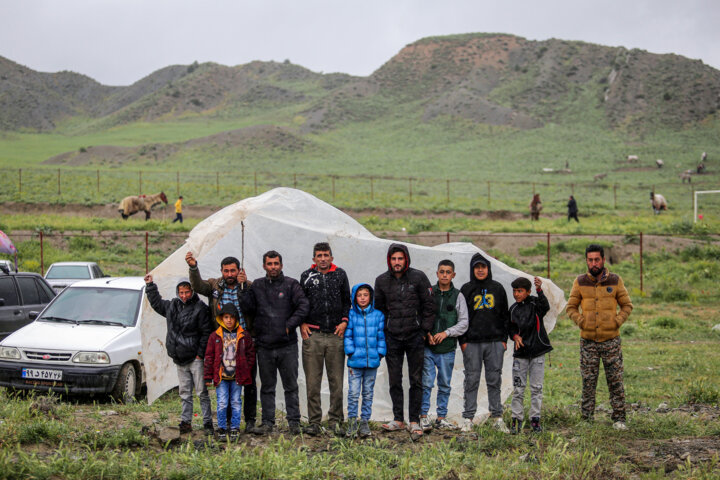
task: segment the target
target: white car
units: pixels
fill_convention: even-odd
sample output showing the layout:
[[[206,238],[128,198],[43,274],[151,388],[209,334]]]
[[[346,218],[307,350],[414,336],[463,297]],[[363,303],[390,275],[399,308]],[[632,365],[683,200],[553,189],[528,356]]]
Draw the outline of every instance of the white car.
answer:
[[[77,282],[62,291],[39,315],[35,321],[11,334],[0,343],[0,386],[21,390],[54,391],[75,394],[110,394],[116,401],[130,402],[138,395],[145,380],[141,343],[141,308],[145,286],[142,276],[141,277],[106,278]]]
[[[83,280],[107,277],[95,262],[56,262],[49,267],[44,277],[53,288],[58,293],[68,286],[78,281]]]

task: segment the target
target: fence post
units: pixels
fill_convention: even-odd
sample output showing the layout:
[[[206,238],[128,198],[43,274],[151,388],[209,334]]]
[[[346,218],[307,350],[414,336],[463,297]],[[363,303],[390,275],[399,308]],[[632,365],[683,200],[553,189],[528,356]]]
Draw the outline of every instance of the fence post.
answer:
[[[695,195],[695,191],[694,186],[691,186],[691,205],[693,212],[696,212]],[[696,215],[694,218],[694,221],[698,220],[697,219]]]
[[[550,252],[551,248],[550,237],[550,232],[547,232],[547,278],[550,279]]]
[[[142,195],[142,172],[141,170],[137,173],[139,173],[139,195]]]
[[[370,179],[371,200],[372,201],[374,201],[374,177],[371,176]]]
[[[57,171],[57,185],[58,189],[57,193],[59,197],[61,194],[61,183],[60,176],[61,172],[59,168]]]
[[[446,232],[446,243],[450,243],[450,232]]]
[[[617,209],[617,184],[615,184],[613,185],[614,201],[614,209]]]
[[[145,259],[146,275],[149,271],[149,234],[146,230],[145,235]]]
[[[219,172],[216,172],[216,194],[219,195]]]
[[[295,172],[293,175],[293,188],[297,189],[297,175]]]
[[[179,186],[180,180],[180,176],[179,171],[176,171],[176,193],[178,197],[180,194]]]
[[[490,185],[490,181],[487,181],[487,190],[488,208],[491,204],[491,194]]]
[[[98,168],[96,171],[96,178],[97,192],[99,195],[100,191],[100,172]]]
[[[331,176],[332,182],[332,197],[333,203],[335,200],[335,176],[333,175]]]
[[[40,239],[40,255],[41,271],[41,275],[44,276],[44,249],[43,232],[41,229],[39,233]]]
[[[644,293],[643,278],[643,232],[640,232],[640,289],[641,293]]]
[[[446,202],[449,206],[450,199],[450,179],[446,180]]]
[[[22,192],[22,168],[18,169],[18,181],[19,195],[21,198]]]
[[[255,171],[254,174],[254,193],[257,197],[258,192],[257,177],[257,171]]]
[[[408,177],[409,185],[409,202],[412,203],[412,177],[410,177],[409,179]]]

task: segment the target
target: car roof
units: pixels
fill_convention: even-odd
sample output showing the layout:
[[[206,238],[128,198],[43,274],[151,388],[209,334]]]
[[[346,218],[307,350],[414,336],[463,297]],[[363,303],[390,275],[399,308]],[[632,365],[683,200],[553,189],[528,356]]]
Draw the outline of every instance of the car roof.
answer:
[[[69,261],[65,262],[56,262],[51,265],[51,267],[54,266],[85,266],[96,265],[96,262],[84,262],[72,261]]]
[[[137,290],[141,290],[145,285],[144,277],[107,277],[96,279],[79,281],[67,287],[68,288],[96,288],[98,287]]]
[[[16,272],[12,270],[6,275],[12,276],[31,276],[38,277],[44,279],[40,274],[32,272],[25,272],[19,271],[21,272]],[[1,270],[0,269],[0,274],[1,274],[5,275],[5,273]]]

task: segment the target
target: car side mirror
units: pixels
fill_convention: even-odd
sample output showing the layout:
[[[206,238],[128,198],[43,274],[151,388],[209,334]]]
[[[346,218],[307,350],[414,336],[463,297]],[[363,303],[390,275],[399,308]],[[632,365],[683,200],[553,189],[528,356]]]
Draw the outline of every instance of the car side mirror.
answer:
[[[4,298],[0,298],[0,306],[5,306],[5,302]]]
[[[39,312],[37,311],[30,311],[28,314],[28,315],[31,320],[35,320],[39,315]]]

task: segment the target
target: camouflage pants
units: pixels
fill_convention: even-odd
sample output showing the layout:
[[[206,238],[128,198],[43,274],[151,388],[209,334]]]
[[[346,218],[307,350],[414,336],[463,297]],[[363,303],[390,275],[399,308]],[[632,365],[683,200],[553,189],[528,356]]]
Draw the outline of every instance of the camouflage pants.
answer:
[[[613,410],[612,417],[613,421],[625,421],[625,396],[623,382],[623,361],[620,336],[604,342],[596,342],[589,340],[581,339],[580,350],[580,365],[582,380],[582,397],[581,410],[583,418],[592,418],[595,410],[596,389],[599,373],[599,366],[601,358],[603,364],[610,397],[610,402]]]

